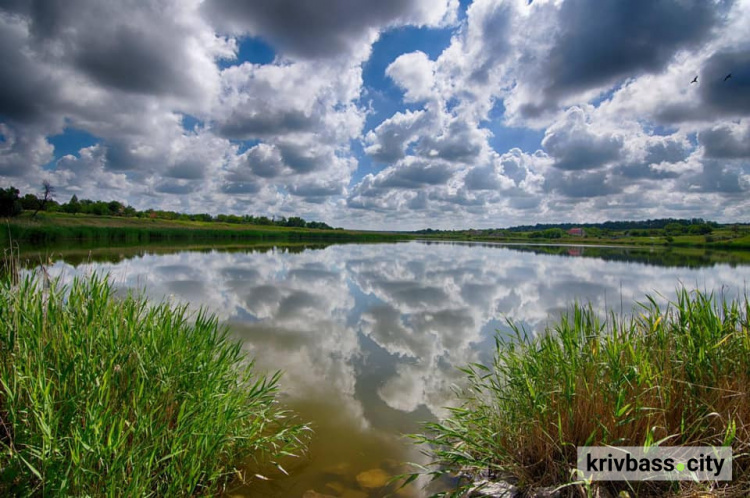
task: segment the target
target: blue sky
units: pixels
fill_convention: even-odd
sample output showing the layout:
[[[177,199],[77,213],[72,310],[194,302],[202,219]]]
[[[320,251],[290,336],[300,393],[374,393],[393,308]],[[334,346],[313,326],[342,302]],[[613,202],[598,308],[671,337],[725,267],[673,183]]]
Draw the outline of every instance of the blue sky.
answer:
[[[69,126],[62,129],[62,133],[48,137],[48,141],[54,148],[54,159],[49,164],[49,168],[54,168],[55,160],[69,154],[76,155],[80,149],[96,145],[100,140],[94,135],[86,131]]]
[[[116,199],[141,208],[304,217],[346,227],[411,229],[424,228],[498,227],[539,222],[676,217],[701,217],[723,221],[749,221],[750,167],[750,0],[677,0],[622,2],[527,0],[319,0],[263,0],[243,4],[228,0],[146,0],[130,6],[113,0],[73,0],[62,6],[53,1],[4,3],[0,13],[0,184],[36,192],[44,179],[55,185],[59,201],[70,198]]]

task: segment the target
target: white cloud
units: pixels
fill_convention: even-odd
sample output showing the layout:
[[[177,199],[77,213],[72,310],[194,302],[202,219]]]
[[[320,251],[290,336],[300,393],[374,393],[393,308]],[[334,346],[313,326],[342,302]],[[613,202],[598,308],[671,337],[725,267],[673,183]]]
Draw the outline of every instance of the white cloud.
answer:
[[[424,52],[419,51],[401,55],[387,67],[386,74],[398,85],[405,90],[404,100],[407,102],[418,102],[430,99],[433,95],[433,90],[435,85],[434,70],[434,64],[427,56]]]
[[[707,2],[674,0],[628,7],[558,0],[475,0],[459,24],[456,0],[371,2],[334,0],[312,7],[267,1],[239,6],[223,0],[122,3],[73,0],[63,8],[54,3],[7,3],[0,7],[0,83],[0,178],[31,191],[44,175],[57,182],[61,198],[80,191],[95,198],[111,196],[109,186],[118,183],[117,197],[138,207],[306,216],[338,225],[377,228],[496,226],[575,218],[632,218],[650,214],[679,215],[685,212],[722,221],[743,208],[736,198],[747,192],[750,37],[745,28],[750,17],[748,0]],[[364,97],[390,91],[363,80],[375,42],[387,31],[409,26],[416,38],[430,29],[452,30],[449,45],[439,54],[419,46],[393,55],[382,76],[403,93],[401,104],[373,124],[382,109],[369,109]],[[49,138],[68,128],[86,131],[97,141],[62,159]],[[237,59],[245,36],[259,36],[276,51],[270,64],[255,64]],[[543,141],[517,149],[508,126],[540,134]]]
[[[620,154],[623,147],[623,138],[615,134],[598,132],[588,121],[584,110],[578,107],[572,107],[566,111],[562,119],[547,128],[542,145],[555,160],[554,167],[564,170],[583,170],[599,168],[620,158]]]
[[[427,111],[405,112],[398,112],[380,124],[375,129],[368,132],[365,138],[366,145],[365,152],[378,161],[386,163],[391,163],[405,157],[407,148],[413,141],[419,137],[421,130],[429,124],[430,118]]]
[[[0,123],[0,173],[0,177],[4,177],[16,179],[23,177],[32,179],[40,174],[40,166],[52,160],[54,148],[47,140],[43,131],[41,132],[32,126],[24,126],[14,127],[4,123]]]

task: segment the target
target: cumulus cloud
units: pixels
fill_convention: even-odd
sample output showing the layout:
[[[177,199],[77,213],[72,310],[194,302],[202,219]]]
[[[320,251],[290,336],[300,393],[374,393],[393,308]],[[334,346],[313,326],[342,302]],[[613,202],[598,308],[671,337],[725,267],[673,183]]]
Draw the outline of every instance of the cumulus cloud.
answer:
[[[360,111],[350,103],[358,97],[361,80],[361,69],[347,62],[316,65],[312,63],[298,62],[275,65],[259,65],[247,63],[224,70],[221,75],[223,90],[213,111],[217,132],[229,138],[238,139],[264,138],[299,132],[323,131],[337,120],[341,124],[349,124],[348,129],[337,130],[347,135],[358,134],[361,123]],[[345,116],[331,116],[339,112]]]
[[[745,157],[745,123],[735,119],[744,115],[746,52],[750,39],[741,26],[750,19],[750,6],[744,1],[697,2],[693,1],[638,2],[624,6],[573,0],[559,2],[476,0],[468,7],[466,20],[447,48],[433,60],[420,51],[398,56],[385,72],[404,93],[403,102],[413,105],[409,114],[393,114],[367,135],[371,157],[400,164],[406,159],[434,157],[464,163],[441,185],[413,185],[420,192],[412,196],[372,189],[380,185],[375,175],[353,190],[352,205],[382,209],[417,209],[435,216],[442,206],[451,204],[476,220],[475,206],[482,206],[484,214],[497,212],[516,217],[517,209],[534,209],[539,219],[563,212],[572,217],[603,208],[610,218],[629,218],[662,206],[665,212],[674,212],[678,198],[670,193],[682,191],[684,201],[700,192],[718,201],[744,188],[743,164],[711,165],[710,158],[739,159]],[[493,146],[495,135],[494,119],[510,125],[544,130],[534,169],[515,169],[522,176],[533,170],[528,183],[516,181],[512,159],[504,168]],[[383,194],[375,201],[364,199],[375,191]],[[419,128],[410,118],[421,111]],[[380,175],[393,175],[395,170],[385,169]],[[689,84],[697,73],[699,84]]]
[[[368,132],[365,139],[367,144],[365,152],[378,161],[386,163],[394,162],[405,157],[407,148],[411,142],[418,138],[421,130],[429,124],[429,117],[426,111],[408,111],[397,113],[380,124],[375,129]]]
[[[519,149],[513,149],[507,153],[497,157],[489,165],[477,166],[469,170],[464,179],[466,187],[470,190],[502,191],[507,196],[512,196],[533,193],[542,177],[539,173],[539,159],[546,160],[548,156],[528,156]]]
[[[248,3],[239,3],[228,0],[207,0],[203,7],[209,18],[216,22],[220,28],[231,33],[259,36],[269,40],[283,52],[293,56],[311,58],[367,53],[371,44],[383,28],[394,25],[441,26],[455,21],[458,1],[452,0],[387,0],[376,2],[365,0],[328,0],[313,3],[290,0],[265,0]]]
[[[708,108],[717,113],[726,116],[746,116],[750,114],[750,48],[743,50],[720,51],[711,55],[704,63],[701,69],[701,74],[703,81],[700,88],[702,100]]]
[[[695,47],[708,38],[721,20],[724,9],[722,4],[697,0],[688,1],[674,0],[602,4],[592,0],[576,0],[562,2],[557,21],[559,27],[555,45],[542,63],[550,65],[547,75],[548,80],[544,86],[546,97],[555,98],[584,90],[611,84],[621,78],[630,78],[645,73],[660,72],[679,50]],[[592,12],[597,18],[592,23]]]
[[[310,217],[338,225],[377,228],[496,226],[584,217],[625,218],[690,213],[720,220],[744,211],[737,199],[747,188],[750,40],[750,3],[746,0],[670,0],[603,4],[589,0],[473,0],[461,17],[457,0],[294,2],[290,0],[239,3],[221,0],[119,2],[74,0],[67,2],[2,2],[0,13],[0,179],[30,192],[44,175],[57,183],[60,196],[83,193],[94,198],[114,196],[138,207]],[[243,51],[248,37],[267,43],[274,55],[269,63],[253,63]],[[74,130],[85,131],[93,140],[74,149],[54,150]],[[441,36],[446,46],[429,46]]]
[[[571,174],[568,172],[551,172],[545,179],[545,187],[550,191],[556,192],[566,197],[576,199],[589,199],[602,196],[615,194],[621,192],[621,187],[613,183],[610,176],[605,171],[595,171],[576,174]]]
[[[36,88],[42,98],[55,98],[59,106],[72,96],[63,94],[71,77],[92,88],[83,88],[93,92],[97,88],[174,99],[172,105],[186,104],[192,106],[205,95],[211,95],[218,85],[218,71],[213,61],[218,57],[232,55],[232,49],[226,40],[214,35],[208,26],[192,15],[188,4],[173,2],[140,2],[137,7],[124,3],[77,0],[62,8],[57,2],[40,2],[6,6],[2,15],[4,23],[15,23],[14,27],[3,32],[14,33],[14,45],[10,55],[21,68],[29,66],[20,79],[3,77],[3,81],[14,80],[23,85],[23,75],[31,79],[31,91],[35,84],[46,84],[51,88]],[[16,106],[29,105],[25,100],[37,96],[36,92],[23,95],[17,101]],[[53,79],[40,80],[39,74],[49,73]]]
[[[30,126],[13,126],[0,122],[0,176],[16,179],[20,177],[29,177],[39,172],[39,166],[52,160],[54,148],[47,140],[43,131],[37,130]]]
[[[269,144],[262,143],[253,147],[243,154],[243,167],[232,172],[232,178],[239,181],[250,179],[245,175],[251,172],[260,177],[267,178],[273,178],[283,173],[285,166],[281,153],[277,147]],[[244,169],[245,174],[241,173]]]
[[[725,194],[730,195],[746,195],[750,188],[750,161],[738,163],[728,163],[718,160],[707,159],[702,162],[701,169],[696,173],[688,175],[681,179],[682,186],[690,191]]]
[[[721,120],[747,116],[747,93],[749,60],[747,51],[750,41],[743,27],[750,21],[750,5],[746,0],[722,4],[722,12],[728,12],[723,17],[720,29],[715,30],[711,39],[695,50],[679,52],[662,72],[631,79],[615,92],[610,100],[601,105],[613,116],[626,117],[638,119],[648,119],[659,124],[688,127],[712,125]],[[689,84],[695,76],[699,77],[696,84]],[[724,80],[731,73],[733,77]]]
[[[408,102],[417,102],[429,99],[433,93],[433,88],[435,84],[433,63],[424,52],[419,51],[401,55],[387,67],[386,74],[398,85],[405,90],[404,100]]]
[[[567,110],[563,118],[546,130],[542,145],[555,160],[554,166],[563,170],[577,170],[596,169],[619,158],[623,145],[622,137],[612,134],[597,132],[593,126],[587,122],[585,112],[576,106]]]
[[[18,122],[31,122],[48,121],[47,110],[60,99],[60,87],[55,83],[59,78],[54,68],[40,63],[41,55],[29,52],[32,41],[30,21],[0,10],[0,43],[4,47],[3,55],[0,59],[0,115]]]
[[[706,156],[718,159],[727,159],[750,158],[750,120],[743,120],[736,123],[724,123],[701,131],[698,136],[699,142],[704,146]]]
[[[632,137],[629,144],[629,157],[614,168],[616,173],[630,180],[675,178],[684,167],[676,166],[688,159],[693,151],[693,146],[685,137],[678,134],[667,136],[644,136]]]
[[[480,129],[475,123],[459,118],[449,117],[443,121],[440,132],[434,136],[425,136],[418,144],[419,153],[426,157],[436,157],[451,161],[457,161],[472,163],[479,157],[485,146],[489,133],[485,130]]]
[[[81,149],[78,156],[67,155],[58,160],[57,181],[58,188],[68,190],[84,197],[91,197],[100,196],[105,192],[110,196],[116,195],[117,190],[128,183],[127,177],[124,173],[107,170],[106,150],[101,144]]]
[[[378,196],[383,190],[398,189],[411,189],[431,185],[444,185],[452,176],[453,170],[449,164],[439,161],[428,161],[410,157],[397,165],[389,168],[376,175],[368,175],[358,186],[358,194],[365,196]]]

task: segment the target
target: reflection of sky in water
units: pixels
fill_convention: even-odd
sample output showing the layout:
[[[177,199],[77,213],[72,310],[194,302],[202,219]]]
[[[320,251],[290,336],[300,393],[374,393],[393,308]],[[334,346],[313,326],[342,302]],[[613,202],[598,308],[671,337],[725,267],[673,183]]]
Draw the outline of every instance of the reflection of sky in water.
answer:
[[[461,379],[454,367],[490,359],[496,330],[507,331],[506,317],[530,330],[539,330],[575,300],[591,303],[597,309],[631,310],[635,298],[642,301],[646,293],[672,298],[680,282],[689,287],[723,292],[733,297],[743,293],[750,274],[750,266],[716,265],[702,268],[664,267],[621,261],[520,252],[509,248],[467,245],[406,243],[393,245],[342,245],[292,254],[281,249],[265,252],[190,252],[142,256],[112,264],[86,264],[76,267],[57,262],[50,273],[68,276],[95,270],[109,272],[118,287],[144,289],[150,297],[205,306],[229,324],[262,369],[284,369],[283,388],[287,402],[316,423],[317,437],[311,456],[287,484],[276,483],[279,496],[299,496],[306,488],[336,494],[325,486],[332,479],[344,486],[357,487],[351,476],[391,460],[419,459],[413,448],[396,440],[396,434],[418,430],[417,422],[446,414],[444,407],[452,403],[451,385]],[[344,463],[351,466],[348,478],[323,470],[338,468]]]

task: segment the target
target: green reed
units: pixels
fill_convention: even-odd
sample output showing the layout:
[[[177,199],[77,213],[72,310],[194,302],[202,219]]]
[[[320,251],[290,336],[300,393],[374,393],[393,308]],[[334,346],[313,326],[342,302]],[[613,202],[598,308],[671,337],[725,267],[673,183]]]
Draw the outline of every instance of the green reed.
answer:
[[[86,224],[92,222],[91,217],[72,220],[80,225],[57,225],[55,216],[33,223],[28,220],[11,220],[5,229],[0,231],[0,245],[7,246],[10,240],[21,241],[28,245],[37,246],[65,242],[81,242],[99,244],[141,244],[165,242],[194,242],[218,240],[223,241],[262,241],[295,242],[301,241],[332,242],[350,241],[354,242],[387,241],[409,240],[410,236],[403,234],[341,230],[321,230],[297,228],[271,227],[244,227],[240,225],[229,228],[212,228],[209,224],[194,222],[174,223],[169,226],[151,226],[151,220],[125,220],[132,224],[124,225],[124,220],[92,220],[100,222],[110,222],[111,226],[98,226]]]
[[[748,328],[749,300],[727,300],[699,292],[678,291],[677,300],[663,309],[650,296],[633,317],[611,315],[603,321],[591,308],[577,305],[544,333],[533,337],[511,324],[515,336],[509,339],[498,338],[492,367],[476,364],[464,368],[469,387],[457,392],[461,405],[452,410],[449,418],[426,426],[425,434],[412,436],[417,442],[426,444],[433,465],[422,470],[436,478],[448,474],[481,475],[514,480],[523,488],[539,486],[565,486],[562,491],[571,496],[585,496],[586,483],[576,483],[576,447],[603,445],[639,446],[646,445],[731,445],[734,453],[734,480],[721,489],[707,485],[608,483],[609,491],[628,490],[638,496],[673,494],[685,496],[711,488],[717,494],[747,496],[750,492],[750,333]]]
[[[7,279],[0,285],[0,496],[174,496],[213,495],[244,475],[243,469],[255,469],[245,478],[304,450],[308,427],[295,422],[276,402],[278,374],[266,377],[254,373],[239,344],[230,340],[216,318],[203,311],[192,313],[186,308],[166,304],[152,305],[135,295],[117,296],[107,279],[96,276],[75,279],[68,287],[41,277],[28,276],[15,285]]]

